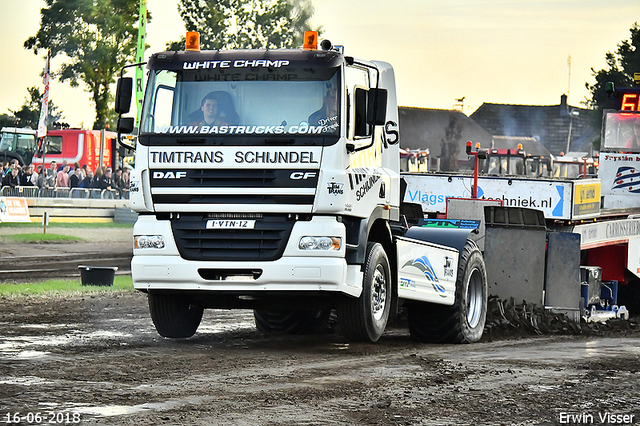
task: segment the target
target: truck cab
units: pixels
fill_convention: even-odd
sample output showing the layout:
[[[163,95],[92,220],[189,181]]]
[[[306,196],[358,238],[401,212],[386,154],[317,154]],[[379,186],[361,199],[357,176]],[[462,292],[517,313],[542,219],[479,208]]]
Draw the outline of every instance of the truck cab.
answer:
[[[390,63],[355,59],[325,40],[318,49],[317,34],[310,33],[303,49],[277,50],[238,50],[165,52],[153,54],[147,64],[148,78],[137,137],[135,165],[130,182],[130,204],[140,214],[134,228],[134,252],[132,274],[135,289],[147,292],[151,316],[160,335],[177,339],[195,334],[205,308],[253,308],[258,329],[269,333],[322,330],[332,310],[337,309],[344,335],[351,340],[376,341],[382,335],[392,311],[404,300],[429,301],[446,305],[459,324],[472,317],[473,327],[435,332],[459,342],[480,339],[486,306],[486,278],[482,276],[478,249],[431,247],[413,238],[401,240],[407,230],[407,222],[401,213],[401,195],[398,117],[394,71]],[[130,108],[132,80],[124,78],[119,81],[115,112],[126,113]],[[461,314],[470,305],[456,294],[458,276],[480,302],[472,315]],[[424,337],[424,318],[432,312],[419,307],[413,314],[416,335]],[[133,130],[133,118],[120,117],[118,129],[124,134]],[[457,274],[458,257],[477,272]]]
[[[18,160],[21,166],[30,164],[36,148],[36,131],[29,128],[4,127],[1,129],[0,150],[0,158],[4,161],[10,161],[14,159]]]
[[[111,166],[113,163],[116,133],[107,131],[103,133],[99,130],[73,129],[59,129],[48,131],[44,139],[46,150],[44,157],[40,151],[34,155],[32,161],[35,164],[41,164],[45,161],[45,167],[55,160],[60,165],[65,159],[68,164],[72,165],[77,162],[82,166],[86,165],[93,170],[99,166]],[[99,157],[102,151],[102,161]]]

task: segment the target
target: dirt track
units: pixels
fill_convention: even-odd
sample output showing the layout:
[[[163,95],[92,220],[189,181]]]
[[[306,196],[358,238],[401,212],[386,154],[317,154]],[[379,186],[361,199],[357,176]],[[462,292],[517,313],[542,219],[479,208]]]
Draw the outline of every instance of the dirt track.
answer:
[[[413,342],[404,328],[390,329],[377,344],[348,344],[336,333],[319,336],[264,337],[256,331],[250,311],[207,311],[198,333],[191,339],[173,341],[158,337],[149,318],[144,293],[132,293],[121,295],[76,297],[69,300],[55,299],[3,300],[0,321],[0,417],[10,413],[76,414],[83,424],[130,425],[346,425],[533,425],[580,424],[562,421],[573,415],[592,416],[597,425],[601,414],[627,415],[628,424],[640,424],[640,333],[635,328],[609,336],[541,337],[498,341],[468,345],[424,345]]]
[[[640,327],[634,322],[619,323],[615,329],[605,327],[575,336],[545,336],[505,339],[500,330],[493,330],[486,342],[470,345],[426,345],[413,342],[405,327],[390,328],[376,344],[348,344],[337,332],[316,336],[263,336],[255,329],[251,311],[207,311],[196,336],[185,340],[168,340],[157,336],[150,319],[144,293],[128,293],[97,296],[89,295],[66,298],[21,298],[0,300],[0,424],[64,424],[111,425],[535,425],[578,424],[640,424]],[[131,243],[104,235],[113,250]],[[49,254],[53,246],[20,248],[25,255],[41,250]],[[6,245],[0,249],[0,261],[5,262],[14,252]],[[88,242],[62,249],[72,253]]]
[[[25,282],[51,279],[76,278],[80,276],[78,265],[93,266],[117,266],[119,274],[130,274],[130,262],[132,255],[132,233],[131,228],[79,228],[57,227],[49,227],[48,233],[76,236],[86,239],[80,242],[55,242],[40,244],[27,244],[5,243],[0,244],[0,281],[5,282]],[[3,227],[0,231],[0,235],[43,232],[39,229]]]

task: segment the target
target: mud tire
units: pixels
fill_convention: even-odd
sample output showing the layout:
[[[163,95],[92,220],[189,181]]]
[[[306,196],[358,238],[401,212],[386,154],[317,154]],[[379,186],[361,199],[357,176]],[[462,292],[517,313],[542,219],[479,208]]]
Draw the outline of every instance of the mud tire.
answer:
[[[367,246],[367,252],[364,267],[363,289],[360,297],[356,298],[345,296],[341,298],[338,307],[338,321],[343,335],[350,341],[357,341],[374,342],[378,340],[385,330],[388,321],[392,299],[392,284],[390,264],[385,251],[381,244],[370,242]]]
[[[187,297],[174,294],[168,294],[149,292],[148,297],[149,308],[152,320],[158,333],[162,336],[168,338],[187,338],[194,335],[201,321],[204,311],[203,307],[193,303],[191,299]]]
[[[409,327],[412,338],[420,342],[439,343],[471,343],[479,341],[482,336],[486,319],[488,299],[488,284],[485,264],[482,254],[475,243],[468,239],[460,256],[456,286],[456,300],[452,306],[424,303],[412,304],[408,306],[408,315]]]

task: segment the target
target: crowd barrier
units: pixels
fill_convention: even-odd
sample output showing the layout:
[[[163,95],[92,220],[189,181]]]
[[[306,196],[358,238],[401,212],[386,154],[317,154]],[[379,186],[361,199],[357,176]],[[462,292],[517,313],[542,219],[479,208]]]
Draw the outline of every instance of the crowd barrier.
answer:
[[[126,190],[85,188],[43,188],[24,186],[11,187],[7,186],[1,187],[1,196],[6,197],[14,197],[37,198],[45,197],[48,198],[67,198],[90,199],[129,199],[129,191]]]
[[[46,212],[51,221],[67,221],[71,222],[84,221],[92,221],[136,222],[137,213],[131,211],[128,191],[109,190],[76,188],[59,188],[13,187],[4,186],[0,190],[0,197],[18,197],[26,199],[29,215],[32,222],[41,222]]]

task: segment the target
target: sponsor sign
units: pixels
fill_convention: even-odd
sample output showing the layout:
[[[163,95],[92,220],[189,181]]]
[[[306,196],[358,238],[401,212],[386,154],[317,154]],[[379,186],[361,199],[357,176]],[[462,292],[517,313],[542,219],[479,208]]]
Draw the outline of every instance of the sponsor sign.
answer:
[[[602,183],[601,194],[604,198],[603,209],[625,208],[635,208],[640,205],[640,154],[601,153],[598,173]]]
[[[600,202],[601,185],[600,181],[591,181],[587,182],[575,183],[574,188],[573,213],[573,218],[577,219],[584,216],[589,216],[598,215],[600,211]]]
[[[337,131],[338,126],[338,122],[329,122],[324,119],[322,124],[316,126],[303,123],[299,125],[284,126],[280,125],[224,125],[220,126],[180,125],[159,127],[157,133],[177,134],[212,135],[315,135],[328,133]]]
[[[455,294],[456,271],[458,264],[458,254],[457,250],[442,247],[410,239],[398,238],[398,272],[399,286],[398,295],[402,298],[425,301],[449,305],[454,304]]]
[[[26,198],[10,197],[0,197],[0,222],[31,222]]]
[[[635,237],[640,237],[640,219],[625,219],[621,220],[606,221],[589,224],[575,225],[572,232],[581,234],[581,249],[596,247],[625,241]]]
[[[181,149],[177,147],[155,147],[149,149],[149,166],[153,169],[192,169],[196,168],[207,169],[223,168],[298,169],[302,166],[306,169],[319,169],[322,151],[322,147],[307,147],[293,148],[265,147],[255,148],[221,147]]]
[[[478,199],[501,201],[503,206],[512,207],[523,207],[541,210],[547,219],[571,219],[572,209],[572,181],[560,181],[479,177],[478,182]],[[407,190],[403,201],[421,204],[424,212],[446,212],[446,198],[471,198],[471,193],[473,182],[473,176],[421,175],[402,174],[407,183]]]
[[[638,277],[640,277],[640,237],[633,237],[629,238],[627,259],[627,269],[631,272]]]

